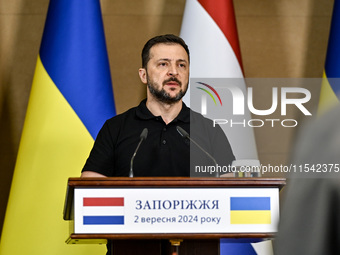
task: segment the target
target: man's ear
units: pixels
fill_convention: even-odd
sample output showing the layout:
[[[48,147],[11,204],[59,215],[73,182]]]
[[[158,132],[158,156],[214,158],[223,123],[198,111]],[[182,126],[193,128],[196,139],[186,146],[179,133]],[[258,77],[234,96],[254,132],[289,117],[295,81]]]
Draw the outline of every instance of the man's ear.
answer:
[[[142,83],[147,84],[146,69],[144,68],[140,68],[139,71],[139,75],[142,82]]]

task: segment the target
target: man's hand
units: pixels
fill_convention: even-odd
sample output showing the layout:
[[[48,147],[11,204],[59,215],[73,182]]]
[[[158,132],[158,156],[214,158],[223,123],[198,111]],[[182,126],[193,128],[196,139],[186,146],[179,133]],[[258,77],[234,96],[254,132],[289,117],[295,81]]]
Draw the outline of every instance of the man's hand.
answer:
[[[89,177],[108,177],[106,176],[96,172],[90,171],[84,171],[83,173],[82,171],[81,177],[86,177],[84,178]]]

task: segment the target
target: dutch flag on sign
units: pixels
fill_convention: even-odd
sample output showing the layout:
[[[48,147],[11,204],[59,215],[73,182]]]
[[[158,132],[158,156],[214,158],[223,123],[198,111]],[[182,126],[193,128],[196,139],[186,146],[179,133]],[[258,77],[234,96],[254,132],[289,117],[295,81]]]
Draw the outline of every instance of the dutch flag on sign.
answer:
[[[83,225],[124,225],[124,197],[83,197]]]

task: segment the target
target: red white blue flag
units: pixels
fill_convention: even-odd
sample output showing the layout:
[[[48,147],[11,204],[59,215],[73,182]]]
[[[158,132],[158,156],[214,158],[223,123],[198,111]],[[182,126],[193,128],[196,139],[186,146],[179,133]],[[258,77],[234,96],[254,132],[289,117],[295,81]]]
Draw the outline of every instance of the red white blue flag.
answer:
[[[83,197],[83,224],[86,225],[124,225],[124,197]]]

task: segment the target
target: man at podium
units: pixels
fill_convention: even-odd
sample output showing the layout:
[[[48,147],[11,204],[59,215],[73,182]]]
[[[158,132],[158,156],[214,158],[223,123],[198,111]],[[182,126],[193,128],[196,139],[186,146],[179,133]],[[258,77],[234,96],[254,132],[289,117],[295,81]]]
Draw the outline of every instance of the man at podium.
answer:
[[[185,177],[207,175],[213,177],[211,173],[206,172],[195,174],[195,166],[210,165],[230,166],[235,158],[228,140],[220,126],[213,127],[212,121],[191,110],[181,101],[188,88],[190,56],[188,47],[180,37],[168,34],[151,38],[144,46],[142,53],[142,66],[139,70],[139,75],[142,83],[146,84],[147,98],[135,107],[106,121],[98,135],[88,158],[82,170],[82,177],[122,177],[127,176],[134,177],[181,176]],[[199,134],[190,133],[190,124],[199,127]]]

